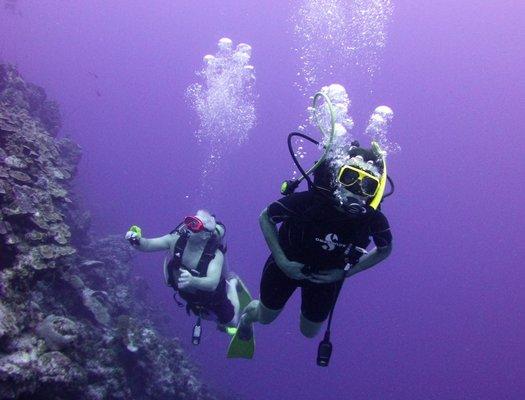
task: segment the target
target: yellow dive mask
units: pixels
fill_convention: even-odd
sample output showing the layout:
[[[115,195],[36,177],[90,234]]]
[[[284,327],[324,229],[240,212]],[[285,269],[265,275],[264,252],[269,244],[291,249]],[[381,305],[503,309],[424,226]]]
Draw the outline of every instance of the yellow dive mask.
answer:
[[[348,187],[359,183],[359,185],[363,194],[368,197],[372,197],[376,195],[379,189],[380,183],[380,179],[369,173],[357,167],[349,165],[345,165],[340,168],[337,179],[343,186]]]
[[[387,178],[387,173],[385,152],[380,147],[378,143],[373,141],[372,143],[372,150],[382,161],[382,173],[380,177],[377,177],[370,173],[358,167],[350,165],[345,165],[340,168],[337,177],[337,181],[344,186],[347,187],[354,185],[358,183],[361,190],[364,195],[372,198],[369,204],[373,209],[377,209],[383,198],[386,186]]]

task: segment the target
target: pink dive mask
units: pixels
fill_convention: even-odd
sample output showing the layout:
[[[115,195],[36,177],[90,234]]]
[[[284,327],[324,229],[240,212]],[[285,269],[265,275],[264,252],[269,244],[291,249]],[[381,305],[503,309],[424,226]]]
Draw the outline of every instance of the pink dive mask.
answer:
[[[195,233],[201,232],[206,229],[205,228],[203,221],[198,218],[194,216],[186,216],[184,220],[184,225],[191,231]]]

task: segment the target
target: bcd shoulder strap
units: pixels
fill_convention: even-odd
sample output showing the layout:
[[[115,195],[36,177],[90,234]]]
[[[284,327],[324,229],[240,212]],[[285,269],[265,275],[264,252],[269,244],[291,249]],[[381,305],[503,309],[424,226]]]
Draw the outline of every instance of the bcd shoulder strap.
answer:
[[[181,232],[178,228],[171,232],[173,233],[178,232],[179,236],[174,246],[172,258],[167,267],[168,277],[168,284],[177,290],[177,288],[174,276],[174,271],[179,270],[182,265],[182,259],[183,253],[187,243],[189,236],[186,232]]]
[[[200,276],[206,276],[209,264],[215,256],[215,252],[219,247],[219,242],[215,234],[207,242],[200,259],[197,266],[197,270]]]
[[[167,271],[168,273],[168,284],[175,289],[177,288],[174,276],[174,271],[179,270],[182,266],[182,257],[189,238],[189,234],[179,230],[179,237],[175,243],[172,258],[168,265]],[[219,240],[216,235],[212,235],[207,242],[197,265],[196,271],[198,276],[202,277],[207,275],[207,272],[209,264],[214,257],[217,249],[222,249],[220,245]],[[178,231],[176,230],[172,232]]]

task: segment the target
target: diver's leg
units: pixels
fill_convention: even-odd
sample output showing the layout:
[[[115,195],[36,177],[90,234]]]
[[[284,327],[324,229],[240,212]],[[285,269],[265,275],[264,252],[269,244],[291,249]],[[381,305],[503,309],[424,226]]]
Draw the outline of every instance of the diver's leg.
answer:
[[[227,280],[222,279],[217,287],[212,301],[208,303],[207,309],[217,317],[217,328],[223,332],[228,326],[234,326],[233,322],[236,318],[236,312],[238,313],[239,306],[237,293],[235,288],[233,288],[234,294],[230,294],[230,286]]]
[[[243,319],[244,323],[251,323],[258,322],[262,324],[269,324],[275,320],[278,317],[282,310],[282,308],[277,310],[271,309],[267,307],[259,300],[252,300],[244,310],[243,315]]]
[[[236,326],[239,319],[240,309],[239,296],[238,298],[237,288],[238,278],[231,278],[230,280],[226,281],[227,297],[229,301],[230,301],[234,308],[234,318],[226,325],[231,326]]]
[[[301,289],[301,300],[300,331],[306,338],[313,338],[318,334],[322,327],[323,323],[328,317],[332,308],[337,290],[337,284],[333,283],[327,284],[318,284],[310,282],[305,282]]]
[[[239,330],[239,336],[244,340],[250,340],[252,333],[252,325],[255,321],[264,324],[269,324],[275,320],[281,312],[287,301],[298,286],[298,281],[291,279],[284,274],[275,263],[272,257],[270,256],[263,271],[260,287],[260,300],[253,300],[244,310],[240,319]]]
[[[304,336],[308,338],[312,338],[316,336],[319,332],[322,327],[323,323],[324,322],[315,322],[311,321],[308,319],[301,313],[300,318],[300,330],[303,335]]]

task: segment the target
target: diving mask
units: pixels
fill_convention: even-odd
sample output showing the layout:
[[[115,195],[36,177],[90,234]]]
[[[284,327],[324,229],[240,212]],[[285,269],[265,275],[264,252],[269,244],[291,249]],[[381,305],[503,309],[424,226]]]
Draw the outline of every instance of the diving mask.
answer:
[[[201,232],[205,230],[205,227],[204,222],[200,219],[194,216],[186,216],[184,220],[184,224],[191,232],[196,233]]]
[[[380,185],[380,179],[372,174],[354,166],[349,165],[345,165],[340,168],[337,178],[337,181],[346,188],[348,188],[358,183],[362,194],[368,197],[372,197],[376,195],[379,189]]]

